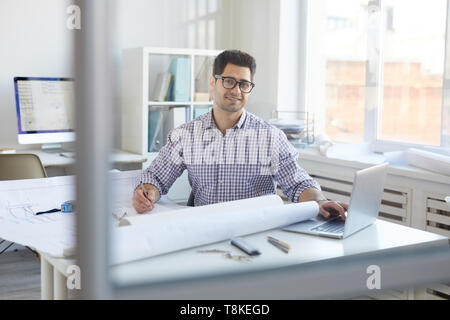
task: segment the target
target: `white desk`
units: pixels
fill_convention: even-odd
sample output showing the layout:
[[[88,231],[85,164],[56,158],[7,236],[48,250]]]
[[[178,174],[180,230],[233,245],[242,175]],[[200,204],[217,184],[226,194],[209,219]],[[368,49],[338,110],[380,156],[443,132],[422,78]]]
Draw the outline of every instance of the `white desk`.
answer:
[[[74,173],[75,158],[71,158],[62,156],[58,153],[49,153],[36,149],[32,149],[28,150],[17,150],[17,153],[30,153],[38,155],[46,170],[48,176],[69,175],[73,175]],[[143,156],[143,155],[131,153],[120,150],[115,150],[111,155],[111,161],[116,169],[123,171],[128,170],[133,170],[142,169],[142,164],[147,161],[147,157]]]
[[[381,267],[381,289],[401,288],[414,285],[450,279],[450,252],[449,239],[442,236],[379,220],[375,224],[343,240],[339,240],[275,230],[258,233],[245,237],[263,253],[247,262],[232,261],[217,253],[198,253],[198,249],[218,249],[230,251],[234,254],[243,254],[227,241],[111,267],[111,274],[118,287],[131,287],[125,294],[118,293],[115,298],[198,299],[288,299],[324,297],[351,297],[368,290],[366,286],[368,266],[375,264]],[[42,255],[42,298],[47,299],[57,298],[62,299],[68,298],[65,281],[67,267],[76,261],[67,259],[57,259]],[[287,255],[267,242],[266,235],[271,235],[290,244],[292,248]],[[153,283],[150,289],[141,289],[138,285]],[[178,279],[190,285],[183,286],[175,285]],[[206,277],[210,275],[219,275],[215,279]],[[168,281],[164,286],[158,283]]]

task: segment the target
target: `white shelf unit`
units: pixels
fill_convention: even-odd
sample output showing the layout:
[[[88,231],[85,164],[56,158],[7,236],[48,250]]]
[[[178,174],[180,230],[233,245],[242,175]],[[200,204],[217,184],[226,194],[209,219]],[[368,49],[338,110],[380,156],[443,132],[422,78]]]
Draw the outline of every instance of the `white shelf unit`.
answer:
[[[213,59],[222,51],[218,50],[184,49],[166,48],[142,47],[125,49],[122,53],[122,80],[121,87],[122,91],[121,114],[122,131],[121,136],[121,148],[127,151],[144,155],[149,155],[148,127],[149,119],[149,111],[154,107],[165,107],[171,110],[175,108],[185,108],[187,116],[185,121],[193,120],[196,108],[212,107],[212,102],[206,101],[194,101],[195,95],[198,91],[196,87],[199,80],[208,83],[212,70]],[[156,79],[159,72],[167,72],[170,64],[171,58],[182,57],[190,59],[190,97],[188,101],[151,101],[152,90],[156,84]],[[197,77],[198,73],[202,73],[203,79]],[[182,123],[174,123],[174,127]],[[206,68],[206,72],[200,68]],[[202,93],[206,93],[204,87]]]
[[[215,57],[223,51],[217,50],[184,49],[168,48],[141,47],[122,50],[121,75],[121,149],[126,151],[143,155],[148,159],[142,168],[147,168],[159,152],[149,152],[149,111],[155,108],[164,109],[171,118],[167,121],[161,135],[163,136],[175,127],[194,118],[195,110],[212,107],[212,101],[195,101],[195,92],[207,93],[209,78],[212,73],[212,65]],[[190,76],[189,99],[185,101],[152,101],[151,96],[156,85],[158,73],[168,71],[171,60],[176,57],[190,58]],[[172,200],[182,203],[188,200],[190,190],[186,171],[174,184],[170,190],[168,195]],[[164,145],[164,141],[159,141],[159,146]],[[182,107],[186,112],[178,112]]]

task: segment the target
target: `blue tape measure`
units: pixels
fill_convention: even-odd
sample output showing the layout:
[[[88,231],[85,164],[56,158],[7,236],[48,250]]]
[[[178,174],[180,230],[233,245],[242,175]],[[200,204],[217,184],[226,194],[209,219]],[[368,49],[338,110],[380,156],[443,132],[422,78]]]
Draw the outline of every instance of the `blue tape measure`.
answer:
[[[64,213],[73,212],[75,209],[75,201],[73,200],[69,201],[67,201],[62,204],[61,205],[61,212]]]

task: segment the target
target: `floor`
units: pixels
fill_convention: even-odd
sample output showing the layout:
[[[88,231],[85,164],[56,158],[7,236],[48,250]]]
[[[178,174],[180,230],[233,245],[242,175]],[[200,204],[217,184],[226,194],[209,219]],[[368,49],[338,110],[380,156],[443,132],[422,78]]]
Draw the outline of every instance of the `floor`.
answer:
[[[0,300],[37,300],[41,299],[40,292],[41,285],[40,280],[40,263],[36,255],[30,251],[26,249],[22,250],[6,252],[0,255]],[[375,297],[360,297],[354,299],[372,299]],[[393,299],[386,296],[378,297],[378,299]],[[69,299],[74,298],[69,290]],[[396,299],[402,299],[402,297],[397,297]]]
[[[41,286],[40,281],[40,264],[36,255],[32,252],[28,250],[20,250],[7,252],[0,255],[0,300],[31,300],[40,299],[40,290]]]

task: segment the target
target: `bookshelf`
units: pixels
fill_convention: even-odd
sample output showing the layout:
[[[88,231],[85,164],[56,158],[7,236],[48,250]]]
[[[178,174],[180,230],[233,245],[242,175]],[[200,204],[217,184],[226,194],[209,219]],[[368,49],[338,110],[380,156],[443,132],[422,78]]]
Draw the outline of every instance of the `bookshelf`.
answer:
[[[130,152],[140,154],[146,157],[148,161],[143,164],[143,168],[147,168],[157,155],[159,150],[165,143],[170,130],[192,119],[211,108],[212,104],[209,100],[208,85],[214,59],[221,51],[215,50],[183,49],[146,47],[125,49],[122,53],[121,76],[121,149]],[[188,60],[189,65],[187,85],[188,94],[186,99],[182,101],[177,101],[172,97],[165,101],[154,101],[155,87],[158,87],[158,75],[169,71],[172,61],[177,58]],[[187,171],[171,187],[168,197],[178,203],[186,203],[190,192]],[[177,82],[176,75],[174,81]],[[162,116],[162,120],[158,119]]]
[[[122,92],[121,111],[121,122],[122,126],[121,139],[121,148],[127,151],[148,156],[150,161],[165,143],[170,130],[188,121],[209,110],[213,103],[209,101],[209,78],[212,72],[213,59],[222,51],[216,50],[186,49],[146,47],[137,48],[124,49],[122,53],[121,88]],[[165,101],[158,101],[155,97],[155,93],[161,84],[157,82],[160,74],[174,71],[172,87],[172,95],[167,97]]]

